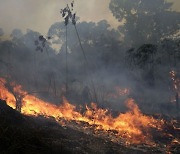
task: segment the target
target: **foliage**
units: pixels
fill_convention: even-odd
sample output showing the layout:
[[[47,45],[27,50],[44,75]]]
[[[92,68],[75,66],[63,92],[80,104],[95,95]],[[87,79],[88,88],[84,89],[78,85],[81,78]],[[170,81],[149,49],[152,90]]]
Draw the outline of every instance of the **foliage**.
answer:
[[[111,0],[109,7],[115,17],[120,21],[124,21],[125,23],[121,26],[119,26],[119,30],[124,36],[124,40],[128,47],[132,46],[137,47],[143,44],[155,44],[160,43],[161,40],[166,37],[173,34],[177,33],[179,30],[180,17],[180,13],[171,10],[172,3],[168,2],[164,0],[158,0],[151,2],[153,1],[147,0]]]

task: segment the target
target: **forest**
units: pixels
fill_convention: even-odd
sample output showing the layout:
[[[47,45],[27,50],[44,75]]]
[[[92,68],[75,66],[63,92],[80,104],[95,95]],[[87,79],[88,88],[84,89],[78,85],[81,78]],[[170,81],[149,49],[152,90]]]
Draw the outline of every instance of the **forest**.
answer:
[[[72,129],[81,132],[85,131],[80,127],[87,127],[99,130],[99,126],[106,131],[113,130],[119,131],[122,138],[126,138],[130,144],[144,143],[144,139],[149,141],[145,144],[149,145],[150,141],[146,138],[149,132],[146,127],[161,128],[159,119],[168,120],[161,125],[166,125],[166,131],[173,131],[171,139],[154,138],[158,143],[169,144],[176,139],[176,148],[173,149],[172,153],[178,153],[180,142],[179,132],[180,124],[179,120],[180,116],[180,40],[180,12],[172,10],[173,3],[165,0],[157,0],[153,1],[147,0],[110,0],[109,9],[113,16],[119,23],[118,28],[112,28],[111,24],[106,19],[97,22],[89,21],[81,21],[81,14],[75,13],[74,6],[76,2],[72,2],[66,6],[59,6],[59,17],[63,21],[52,23],[46,35],[42,35],[40,32],[29,29],[24,33],[21,29],[15,27],[8,39],[4,39],[5,33],[2,27],[0,30],[0,99],[6,101],[9,106],[13,108],[20,112],[25,116],[33,115],[46,117],[52,117],[61,124],[59,127],[66,125],[67,129]],[[119,117],[120,121],[124,118],[120,113],[126,114],[129,109],[138,117],[131,115],[130,118],[140,122],[128,125],[134,129],[138,124],[138,130],[144,129],[141,133],[143,137],[128,131],[127,132],[134,137],[131,137],[121,134],[122,129],[109,123],[105,125],[102,121],[116,121]],[[94,153],[93,147],[90,151],[80,151],[72,149],[63,153]],[[146,118],[149,122],[147,125],[139,126],[139,124],[144,122],[137,119],[144,118],[141,113],[145,114]],[[73,121],[85,121],[89,126],[82,126],[86,124],[80,124],[76,130]],[[137,149],[144,153],[153,153],[151,149]],[[110,149],[109,153],[119,153],[120,151]],[[35,102],[30,106],[26,105],[30,100]],[[69,109],[72,116],[69,121],[69,115],[66,115]],[[163,153],[164,148],[159,150],[154,153]],[[63,146],[67,147],[71,144],[63,142]],[[64,101],[68,101],[73,106],[68,106]],[[43,102],[46,102],[47,110],[44,109]],[[63,113],[55,115],[55,111]],[[56,153],[57,150],[49,152],[48,153]],[[131,103],[124,103],[129,99]],[[106,150],[99,153],[108,153]],[[121,150],[124,154],[129,152]],[[147,116],[153,116],[153,120]],[[170,123],[175,126],[172,129]],[[107,137],[99,137],[103,140]],[[118,149],[112,142],[115,149]],[[101,136],[99,131],[99,134],[94,136]],[[161,133],[165,132],[164,128]],[[65,104],[65,108],[61,107]],[[43,120],[39,117],[39,121]],[[176,120],[176,124],[172,123]],[[98,138],[96,142],[100,142]]]

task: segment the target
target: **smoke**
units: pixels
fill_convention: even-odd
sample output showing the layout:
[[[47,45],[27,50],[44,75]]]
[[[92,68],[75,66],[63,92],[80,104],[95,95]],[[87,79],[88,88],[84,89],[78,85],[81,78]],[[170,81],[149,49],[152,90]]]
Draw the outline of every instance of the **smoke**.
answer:
[[[77,24],[78,33],[83,47],[88,60],[88,65],[82,51],[79,40],[73,25],[68,24],[68,81],[69,91],[68,98],[71,102],[80,103],[89,103],[96,100],[101,107],[108,107],[117,110],[125,111],[124,101],[129,97],[134,97],[144,110],[151,112],[152,110],[160,112],[158,106],[169,101],[170,94],[168,89],[169,79],[168,73],[169,69],[169,63],[155,66],[153,78],[158,79],[153,83],[157,86],[151,86],[152,78],[152,73],[149,68],[150,64],[148,63],[146,68],[132,67],[128,65],[130,62],[127,57],[127,51],[131,46],[126,46],[129,42],[134,40],[127,39],[125,43],[121,39],[123,34],[117,29],[112,29],[112,25],[121,25],[113,18],[108,6],[110,1],[83,1],[77,0],[75,9],[80,19]],[[64,7],[67,1],[36,1],[26,0],[28,1],[19,0],[15,2],[12,0],[1,1],[1,15],[4,11],[4,16],[0,15],[0,19],[2,22],[2,27],[6,32],[13,29],[11,36],[13,40],[0,42],[0,68],[1,77],[9,78],[22,85],[25,90],[32,92],[39,97],[58,104],[64,92],[64,88],[66,83],[66,64],[65,41],[65,29],[64,22],[56,22],[61,20],[59,10]],[[41,46],[39,37],[42,33],[47,34],[52,38],[46,41],[45,47],[42,46],[42,50],[37,50],[36,40]],[[161,48],[161,43],[157,44],[159,55],[155,55],[157,59],[163,55],[164,49]],[[127,88],[130,92],[121,96],[116,89],[119,87],[122,91]],[[84,95],[87,95],[88,91],[91,96],[84,101]],[[165,55],[162,61],[165,62],[167,57]],[[98,101],[95,99],[95,92],[96,93]],[[142,46],[144,40],[140,40]],[[134,34],[133,38],[138,38]],[[96,88],[94,93],[93,86]],[[139,48],[138,44],[135,50]],[[87,86],[89,90],[85,90]],[[45,39],[48,36],[44,35]],[[107,20],[100,20],[105,18]]]
[[[27,0],[26,1],[20,0],[16,0],[18,1],[10,0],[4,1],[0,0],[0,16],[1,26],[4,30],[6,34],[10,34],[13,29],[16,28],[20,29],[24,32],[28,29],[33,29],[31,30],[42,32],[40,33],[46,34],[48,30],[49,27],[55,22],[62,21],[62,18],[60,18],[59,10],[68,4],[66,3],[70,3],[72,0],[65,1],[61,0],[41,0],[37,1]],[[118,21],[114,19],[108,8],[109,2],[109,0],[105,0],[96,1],[94,0],[90,1],[76,0],[75,3],[75,8],[78,15],[81,16],[81,21],[93,21],[97,22],[98,21],[106,18],[112,25],[117,27],[118,23]]]
[[[31,29],[39,32],[45,34],[47,33],[49,27],[55,22],[62,21],[62,20],[59,15],[59,12],[62,7],[66,6],[66,4],[71,2],[73,0],[40,0],[36,1],[30,0],[22,1],[24,0],[5,0],[7,1],[0,0],[0,14],[1,28],[3,28],[6,35],[10,35],[12,30],[15,28],[21,29],[24,33],[27,29]],[[93,0],[89,1],[79,0],[75,0],[75,9],[79,17],[80,16],[81,17],[81,21],[89,21],[98,22],[98,21],[106,19],[110,24],[113,28],[115,28],[119,26],[119,22],[115,19],[109,9],[109,4],[110,0]],[[173,6],[176,11],[180,11],[179,8],[179,0],[173,0],[174,6]]]

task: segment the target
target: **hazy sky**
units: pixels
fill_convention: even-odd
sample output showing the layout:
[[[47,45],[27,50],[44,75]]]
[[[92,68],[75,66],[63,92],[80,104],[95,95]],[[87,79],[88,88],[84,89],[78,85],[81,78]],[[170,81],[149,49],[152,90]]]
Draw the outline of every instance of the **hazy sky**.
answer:
[[[59,13],[60,9],[67,5],[66,4],[71,2],[73,0],[0,0],[0,26],[4,31],[6,35],[10,34],[12,30],[12,29],[17,28],[21,29],[24,31],[27,29],[31,29],[37,31],[38,31],[44,34],[47,32],[49,27],[54,23],[58,21],[61,21],[62,19]],[[118,23],[116,19],[113,16],[109,9],[109,4],[110,0],[75,0],[75,9],[77,13],[77,15],[81,18],[81,22],[82,20],[89,21],[94,21],[96,22],[100,20],[105,19],[114,27],[117,27]],[[174,9],[180,11],[180,0],[168,0],[175,3],[174,5]]]

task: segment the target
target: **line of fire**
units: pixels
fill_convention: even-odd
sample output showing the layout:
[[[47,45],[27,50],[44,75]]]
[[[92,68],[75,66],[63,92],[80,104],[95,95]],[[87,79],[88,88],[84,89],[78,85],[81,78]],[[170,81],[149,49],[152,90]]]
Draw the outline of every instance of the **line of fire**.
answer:
[[[63,154],[68,153],[89,154],[94,153],[111,154],[126,153],[130,154],[143,153],[161,153],[172,154],[179,153],[180,149],[180,68],[180,12],[174,8],[174,2],[163,0],[156,0],[152,2],[149,0],[108,0],[107,12],[103,14],[100,8],[107,2],[88,2],[85,4],[80,0],[71,2],[57,12],[59,22],[52,24],[48,30],[47,34],[43,35],[39,32],[29,29],[25,33],[20,29],[14,29],[9,37],[0,27],[0,153],[43,153]],[[95,22],[86,16],[89,7],[94,20],[102,15],[103,20]],[[44,19],[38,19],[48,21],[46,15],[53,9],[43,14]],[[77,13],[84,11],[84,15]],[[32,5],[35,1],[29,0]],[[59,0],[62,4],[67,3]],[[107,17],[106,13],[112,16]],[[90,9],[95,8],[94,12]],[[109,22],[107,18],[111,18]],[[113,20],[116,25],[113,25]],[[43,1],[44,6],[46,2]],[[50,2],[54,4],[57,2]],[[176,5],[180,8],[179,4]]]

